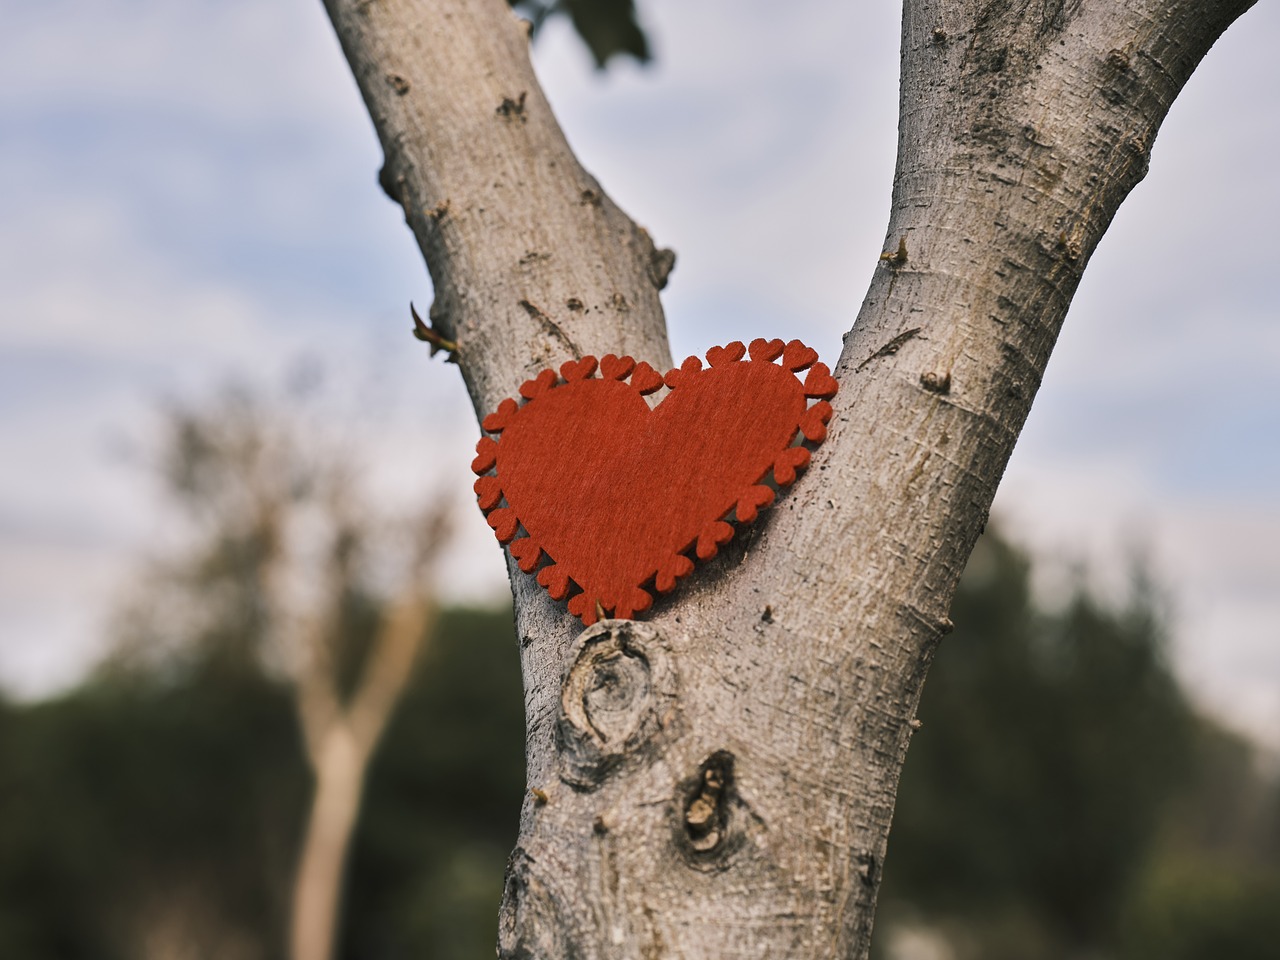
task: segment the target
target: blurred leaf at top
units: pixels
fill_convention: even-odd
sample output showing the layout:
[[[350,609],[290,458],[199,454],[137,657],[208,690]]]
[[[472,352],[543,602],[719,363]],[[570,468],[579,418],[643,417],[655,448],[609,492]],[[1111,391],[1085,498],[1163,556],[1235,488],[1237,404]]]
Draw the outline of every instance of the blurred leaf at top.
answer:
[[[591,52],[597,67],[603,69],[612,57],[618,55],[634,57],[639,63],[648,63],[651,58],[647,36],[637,20],[634,0],[508,0],[516,12],[530,19],[536,34],[549,16],[568,15],[575,30]]]

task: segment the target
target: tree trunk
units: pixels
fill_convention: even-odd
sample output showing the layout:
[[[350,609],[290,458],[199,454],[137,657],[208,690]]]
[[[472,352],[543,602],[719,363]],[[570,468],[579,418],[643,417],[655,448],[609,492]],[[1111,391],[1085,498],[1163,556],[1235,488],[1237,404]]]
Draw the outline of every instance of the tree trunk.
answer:
[[[792,492],[637,624],[608,620],[584,631],[526,575],[511,567],[526,693],[529,788],[501,909],[499,954],[510,958],[865,957],[896,788],[925,672],[941,635],[956,581],[979,533],[1084,267],[1122,200],[1145,173],[1152,141],[1171,103],[1211,44],[1252,0],[906,0],[903,26],[899,148],[886,250],[835,371],[841,385],[829,436]],[[436,283],[433,325],[456,349],[477,412],[483,416],[540,370],[581,354],[627,353],[665,370],[670,362],[658,293],[671,262],[609,199],[571,155],[530,70],[525,31],[498,0],[325,0],[388,157],[381,182],[403,206]]]
[[[340,680],[328,640],[343,621],[343,600],[351,587],[350,551],[341,532],[335,537],[328,566],[327,605],[323,616],[296,618],[294,637],[301,660],[294,682],[299,722],[315,787],[294,881],[290,926],[290,960],[332,960],[340,927],[343,884],[348,853],[357,824],[370,763],[412,675],[414,664],[434,633],[436,609],[429,569],[445,539],[445,511],[434,506],[417,525],[413,560],[398,591],[387,602],[354,690],[344,702],[340,695]],[[280,620],[287,620],[279,595],[273,601]]]
[[[291,957],[295,960],[332,960],[338,927],[339,908],[346,861],[360,806],[369,755],[361,752],[349,730],[336,724],[327,734],[312,759],[315,787],[294,886],[291,920]]]

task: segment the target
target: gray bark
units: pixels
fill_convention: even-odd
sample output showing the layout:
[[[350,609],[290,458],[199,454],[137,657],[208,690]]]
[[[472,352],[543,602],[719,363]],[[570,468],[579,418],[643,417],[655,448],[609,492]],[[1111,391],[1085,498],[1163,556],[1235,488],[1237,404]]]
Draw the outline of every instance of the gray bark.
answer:
[[[1146,172],[1151,145],[1169,106],[1212,43],[1252,0],[906,0],[903,25],[899,152],[885,252],[835,371],[841,385],[829,436],[804,478],[714,560],[657,603],[643,625],[608,620],[586,632],[526,576],[511,568],[526,690],[528,793],[501,910],[498,952],[510,958],[865,958],[897,784],[927,666],[942,635],[955,582],[979,533],[1084,267],[1122,200]],[[657,292],[671,264],[575,162],[529,69],[525,33],[498,0],[325,0],[388,155],[382,183],[402,204],[436,282],[435,327],[458,346],[457,360],[481,416],[542,368],[581,354],[627,353],[663,369],[670,364]]]

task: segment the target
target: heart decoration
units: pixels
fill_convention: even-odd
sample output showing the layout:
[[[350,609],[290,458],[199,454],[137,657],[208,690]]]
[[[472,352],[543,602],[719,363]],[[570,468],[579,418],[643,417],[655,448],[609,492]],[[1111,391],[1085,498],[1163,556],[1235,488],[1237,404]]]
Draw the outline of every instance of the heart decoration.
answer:
[[[524,404],[509,398],[481,422],[487,434],[477,445],[475,492],[491,527],[525,573],[537,572],[537,581],[587,626],[606,614],[629,619],[652,605],[652,589],[664,594],[693,569],[693,559],[710,560],[734,533],[728,517],[747,524],[774,501],[774,489],[763,482],[771,470],[776,487],[788,486],[810,461],[810,449],[794,443],[798,433],[814,445],[824,440],[838,384],[813,350],[800,342],[757,339],[747,349],[740,341],[707,350],[708,369],[694,356],[663,376],[648,364],[624,356],[586,357],[540,373],[519,388]],[[652,410],[644,397],[665,385],[672,391]],[[571,580],[580,591],[570,596]]]

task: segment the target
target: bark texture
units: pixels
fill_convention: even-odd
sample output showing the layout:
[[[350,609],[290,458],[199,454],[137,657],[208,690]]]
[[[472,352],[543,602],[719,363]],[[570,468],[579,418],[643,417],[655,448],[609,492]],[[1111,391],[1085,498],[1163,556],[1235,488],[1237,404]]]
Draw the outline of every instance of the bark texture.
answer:
[[[526,694],[529,788],[500,916],[499,954],[511,958],[865,958],[897,783],[922,684],[962,568],[975,542],[1085,265],[1123,198],[1145,174],[1151,145],[1167,110],[1205,52],[1251,0],[906,0],[903,25],[899,155],[884,256],[835,370],[841,384],[829,436],[807,473],[766,517],[655,606],[643,624],[607,620],[586,631],[512,567]],[[484,414],[541,368],[584,353],[627,353],[663,368],[669,363],[658,293],[671,262],[575,162],[529,70],[525,33],[498,0],[325,0],[388,155],[382,183],[402,203],[437,284],[433,324],[452,341],[478,413]]]

